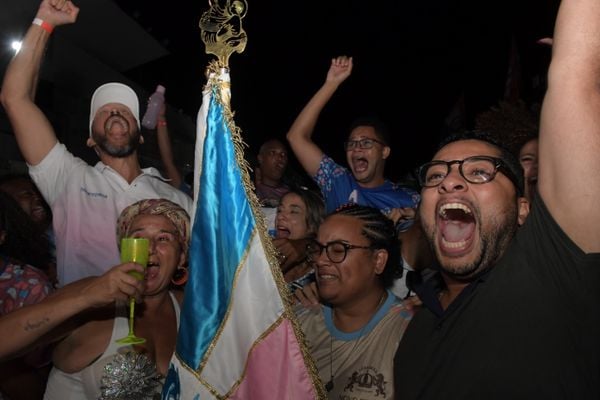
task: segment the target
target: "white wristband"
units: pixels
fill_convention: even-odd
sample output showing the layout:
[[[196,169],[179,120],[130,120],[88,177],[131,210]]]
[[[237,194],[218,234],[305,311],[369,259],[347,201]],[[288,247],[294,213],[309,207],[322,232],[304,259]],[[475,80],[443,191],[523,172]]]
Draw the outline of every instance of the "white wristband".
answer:
[[[51,34],[54,28],[52,25],[39,18],[36,17],[32,22],[32,24],[40,26],[43,29],[49,34]]]

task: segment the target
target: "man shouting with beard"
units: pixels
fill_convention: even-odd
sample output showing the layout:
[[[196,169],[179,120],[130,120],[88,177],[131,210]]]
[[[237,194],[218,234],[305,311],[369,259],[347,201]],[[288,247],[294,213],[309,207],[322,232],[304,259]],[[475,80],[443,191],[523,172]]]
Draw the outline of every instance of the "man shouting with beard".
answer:
[[[189,212],[191,208],[191,199],[164,181],[156,169],[141,169],[136,149],[143,141],[139,129],[139,101],[134,91],[122,83],[110,83],[100,86],[92,96],[90,119],[90,136],[86,144],[95,150],[101,160],[94,167],[75,157],[59,142],[48,120],[34,101],[38,75],[46,45],[54,27],[76,22],[79,9],[69,0],[43,0],[19,51],[10,63],[5,74],[0,99],[10,119],[20,150],[29,167],[29,173],[52,209],[57,251],[57,269],[59,285],[64,285],[75,280],[92,275],[100,275],[119,262],[115,222],[122,209],[139,200],[149,198],[166,198],[179,204]]]
[[[421,399],[599,399],[600,393],[600,209],[596,204],[600,194],[600,85],[600,3],[596,0],[562,0],[556,21],[552,59],[548,74],[548,87],[543,104],[539,138],[538,193],[530,206],[524,195],[523,173],[516,159],[490,138],[475,132],[448,138],[429,162],[419,168],[419,180],[422,186],[420,212],[422,225],[437,258],[441,283],[437,288],[426,283],[417,290],[426,307],[416,312],[398,348],[395,359],[395,398],[404,400]]]

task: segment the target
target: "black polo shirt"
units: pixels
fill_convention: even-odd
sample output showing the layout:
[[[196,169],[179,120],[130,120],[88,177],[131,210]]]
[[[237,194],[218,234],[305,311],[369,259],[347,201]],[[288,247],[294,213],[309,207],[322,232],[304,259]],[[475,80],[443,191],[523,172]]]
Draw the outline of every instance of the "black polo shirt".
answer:
[[[538,197],[524,226],[520,228],[502,259],[492,269],[468,286],[446,311],[442,311],[436,296],[430,296],[426,306],[417,312],[399,345],[395,359],[395,398],[400,400],[421,399],[600,399],[600,254],[586,255],[563,233]]]

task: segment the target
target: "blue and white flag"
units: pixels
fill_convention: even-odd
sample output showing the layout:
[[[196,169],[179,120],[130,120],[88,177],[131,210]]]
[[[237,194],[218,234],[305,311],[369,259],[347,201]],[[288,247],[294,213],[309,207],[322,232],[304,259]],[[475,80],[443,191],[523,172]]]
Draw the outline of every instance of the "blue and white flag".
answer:
[[[230,92],[228,71],[213,64],[209,67],[208,80],[204,90],[202,106],[198,116],[198,133],[196,145],[196,165],[195,204],[190,252],[190,279],[186,285],[177,345],[163,390],[163,399],[199,400],[208,399],[306,399],[325,398],[324,391],[289,302],[286,298],[287,292],[260,210],[243,156],[243,145],[229,106]]]

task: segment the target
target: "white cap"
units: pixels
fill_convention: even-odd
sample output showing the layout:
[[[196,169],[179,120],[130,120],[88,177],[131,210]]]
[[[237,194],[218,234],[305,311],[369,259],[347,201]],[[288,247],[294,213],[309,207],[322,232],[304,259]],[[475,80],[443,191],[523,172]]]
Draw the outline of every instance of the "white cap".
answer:
[[[119,103],[128,107],[136,120],[138,128],[140,130],[139,109],[139,100],[135,92],[128,86],[124,84],[116,82],[111,82],[102,85],[96,89],[92,97],[91,101],[89,130],[91,135],[93,121],[98,109],[107,104],[112,103]]]

